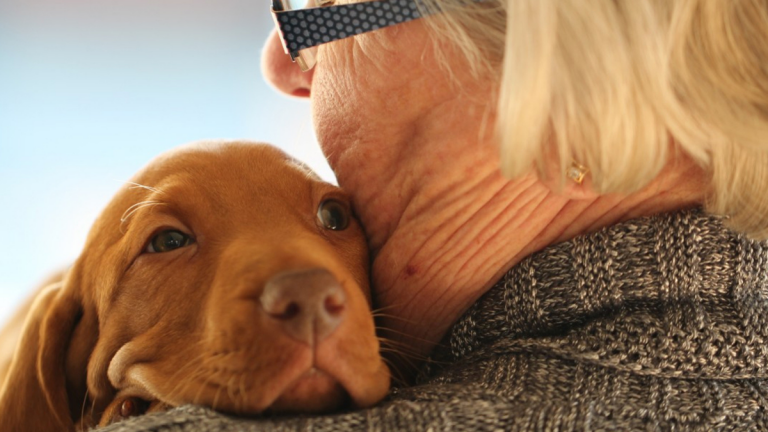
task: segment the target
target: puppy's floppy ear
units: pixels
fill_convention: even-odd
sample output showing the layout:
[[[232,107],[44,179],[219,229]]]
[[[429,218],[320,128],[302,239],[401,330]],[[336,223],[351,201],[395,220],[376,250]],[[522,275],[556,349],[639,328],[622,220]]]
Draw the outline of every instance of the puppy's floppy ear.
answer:
[[[32,430],[41,432],[57,430],[74,430],[74,426],[71,421],[66,422],[64,417],[49,406],[49,399],[38,373],[37,359],[42,345],[41,332],[43,323],[47,312],[54,303],[61,290],[61,285],[50,287],[40,293],[34,303],[26,320],[22,336],[0,395],[0,421],[7,430],[16,431]],[[68,417],[69,410],[63,412]]]
[[[0,423],[5,431],[73,431],[85,399],[87,361],[97,336],[90,319],[84,319],[83,307],[78,290],[68,285],[54,285],[40,293],[28,316],[20,343],[11,366],[7,379],[0,393]],[[70,271],[68,279],[74,276]]]

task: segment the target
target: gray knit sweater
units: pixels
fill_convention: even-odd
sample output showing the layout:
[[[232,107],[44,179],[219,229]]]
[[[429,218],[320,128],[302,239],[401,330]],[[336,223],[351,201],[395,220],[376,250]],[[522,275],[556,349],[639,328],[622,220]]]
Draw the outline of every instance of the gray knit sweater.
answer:
[[[113,431],[338,431],[342,430],[469,431],[534,430],[563,431],[656,430],[737,431],[768,430],[768,244],[750,241],[724,228],[718,219],[695,210],[630,221],[547,248],[518,264],[456,322],[415,387],[394,390],[387,400],[373,409],[334,415],[252,420],[237,419],[196,407],[184,407],[162,414],[140,417],[104,430]]]

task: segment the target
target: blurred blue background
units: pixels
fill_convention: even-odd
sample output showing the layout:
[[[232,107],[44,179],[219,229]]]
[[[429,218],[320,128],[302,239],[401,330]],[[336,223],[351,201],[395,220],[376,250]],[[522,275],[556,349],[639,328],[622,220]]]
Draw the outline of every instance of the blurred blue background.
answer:
[[[330,182],[332,175],[316,145],[307,101],[282,96],[266,84],[260,72],[260,51],[273,25],[266,0],[0,0],[0,325],[45,275],[70,263],[78,256],[91,223],[121,184],[156,154],[185,142],[207,138],[247,138],[274,143],[309,164]]]

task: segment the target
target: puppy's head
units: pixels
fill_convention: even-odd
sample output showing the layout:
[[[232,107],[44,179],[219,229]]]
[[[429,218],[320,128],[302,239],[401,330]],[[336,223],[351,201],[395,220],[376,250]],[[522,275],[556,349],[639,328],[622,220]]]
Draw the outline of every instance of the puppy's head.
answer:
[[[326,411],[350,402],[354,406],[367,407],[382,399],[389,386],[389,372],[381,360],[370,309],[367,249],[361,229],[352,216],[348,199],[340,189],[318,180],[308,169],[271,146],[250,143],[229,142],[197,144],[158,157],[119,192],[94,225],[83,252],[62,287],[53,297],[41,321],[38,361],[39,378],[50,405],[61,411],[63,405],[72,420],[97,418],[116,395],[133,396],[171,406],[194,403],[237,414],[255,414],[265,411]]]

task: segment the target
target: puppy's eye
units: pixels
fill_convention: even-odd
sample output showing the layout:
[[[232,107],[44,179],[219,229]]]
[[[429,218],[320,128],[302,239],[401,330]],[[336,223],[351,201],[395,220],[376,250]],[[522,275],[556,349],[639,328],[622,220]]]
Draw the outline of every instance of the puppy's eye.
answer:
[[[121,402],[119,412],[119,416],[123,418],[128,418],[139,415],[143,414],[146,409],[146,402],[137,398],[129,398]]]
[[[165,230],[152,237],[145,251],[149,253],[157,253],[168,252],[183,247],[188,246],[195,241],[189,235],[177,230]]]
[[[99,426],[104,426],[122,421],[132,417],[139,416],[145,414],[149,408],[150,404],[148,401],[135,397],[126,397],[128,398],[118,399],[112,402],[105,412]]]
[[[317,214],[319,219],[323,226],[327,229],[340,231],[346,229],[349,224],[350,216],[346,206],[338,200],[332,199],[327,199],[320,204]]]

